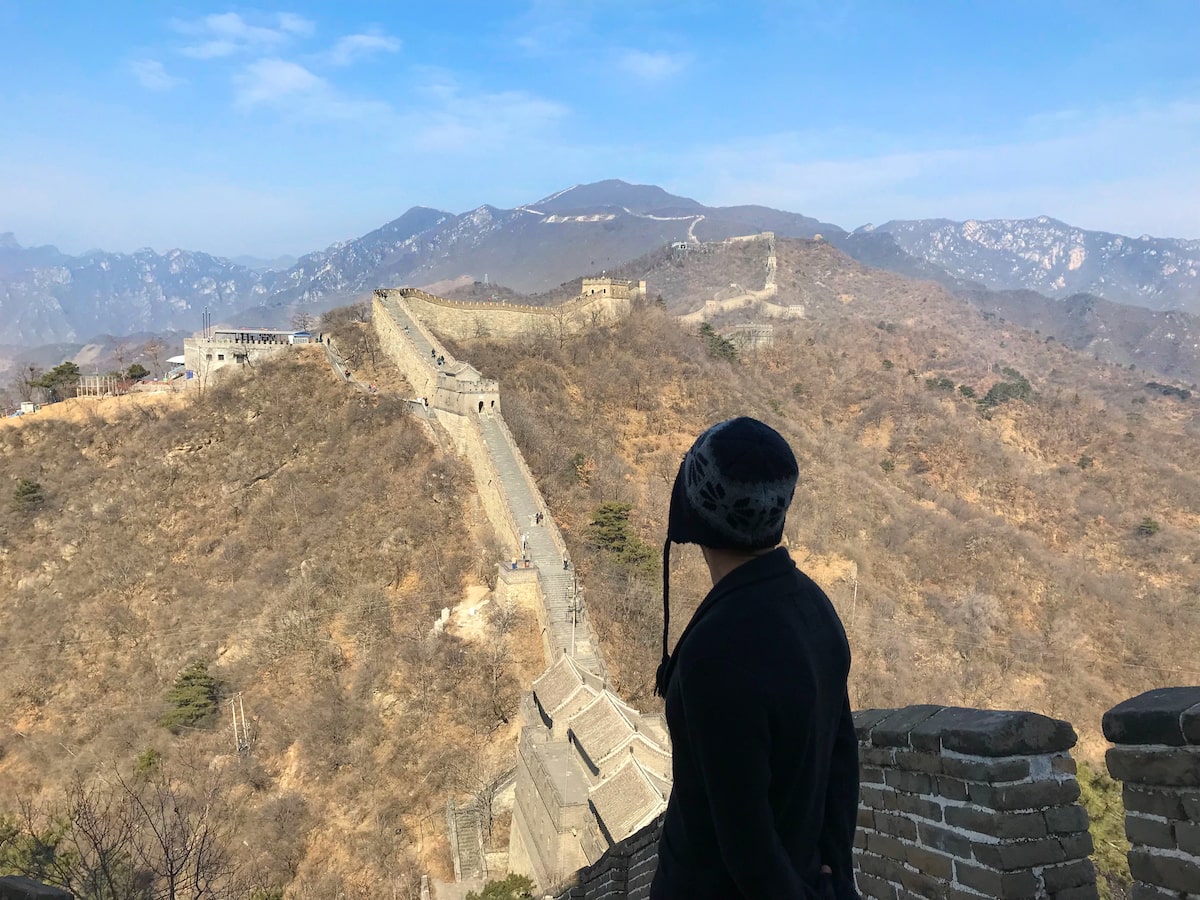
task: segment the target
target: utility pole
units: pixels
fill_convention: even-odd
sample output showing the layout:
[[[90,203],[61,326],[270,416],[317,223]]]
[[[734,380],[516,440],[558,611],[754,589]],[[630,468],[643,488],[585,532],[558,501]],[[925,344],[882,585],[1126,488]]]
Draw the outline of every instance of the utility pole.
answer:
[[[243,696],[239,691],[235,696],[228,701],[232,712],[235,747],[235,752],[241,754],[248,751],[250,747],[249,736],[245,718]]]

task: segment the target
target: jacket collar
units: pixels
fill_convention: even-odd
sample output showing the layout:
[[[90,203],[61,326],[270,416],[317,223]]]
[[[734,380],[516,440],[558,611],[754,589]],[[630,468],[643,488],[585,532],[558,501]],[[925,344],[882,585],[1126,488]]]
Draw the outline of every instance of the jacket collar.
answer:
[[[781,546],[761,556],[752,559],[731,571],[712,588],[695,612],[676,644],[674,651],[667,660],[662,683],[664,697],[681,648],[696,625],[728,596],[756,583],[776,577],[788,569],[794,569],[795,565],[787,549]]]

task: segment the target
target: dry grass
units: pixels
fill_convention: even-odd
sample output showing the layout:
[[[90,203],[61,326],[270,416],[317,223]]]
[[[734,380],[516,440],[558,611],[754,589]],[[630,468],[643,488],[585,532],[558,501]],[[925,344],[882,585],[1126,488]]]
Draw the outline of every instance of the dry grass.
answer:
[[[522,347],[475,341],[460,352],[503,383],[507,418],[577,556],[608,660],[626,697],[648,707],[661,616],[656,577],[629,574],[588,544],[586,526],[595,507],[612,499],[632,503],[635,529],[650,546],[661,545],[670,485],[681,454],[701,429],[733,414],[757,415],[783,432],[796,450],[803,470],[786,536],[798,558],[809,558],[848,623],[856,656],[852,699],[861,707],[924,702],[1031,709],[1070,719],[1092,747],[1104,709],[1154,685],[1196,683],[1195,636],[1200,627],[1200,545],[1195,526],[1200,510],[1200,483],[1191,461],[1200,434],[1193,404],[1148,396],[1138,377],[984,316],[938,287],[863,268],[820,242],[779,242],[780,303],[804,302],[809,318],[774,328],[775,346],[730,363],[708,357],[703,342],[651,304],[611,331],[583,336],[561,348],[545,343]],[[926,378],[946,378],[983,396],[1007,367],[1017,369],[1032,382],[1034,396],[986,411],[959,393],[927,388]],[[697,556],[684,552],[672,577],[676,632],[706,588]],[[1163,525],[1153,537],[1138,536],[1137,524],[1148,515]]]
[[[186,663],[201,658],[223,682],[225,698],[241,693],[255,745],[234,767],[230,794],[240,810],[233,854],[266,885],[287,886],[294,896],[372,896],[395,876],[446,871],[443,804],[451,793],[474,790],[471,778],[514,743],[495,706],[511,712],[518,690],[541,666],[532,623],[519,616],[503,631],[482,623],[468,636],[430,634],[441,607],[458,605],[491,567],[488,534],[464,531],[473,488],[468,469],[437,449],[394,394],[366,396],[334,381],[317,347],[308,347],[249,372],[232,374],[202,396],[158,396],[61,404],[0,431],[0,692],[6,727],[0,735],[0,796],[55,796],[75,772],[86,778],[129,767],[149,747],[171,760],[190,753],[233,762],[231,721],[225,708],[216,730],[171,735],[156,725],[166,689]],[[41,509],[20,509],[11,501],[20,478],[38,481],[46,499]],[[500,697],[488,694],[498,664]]]

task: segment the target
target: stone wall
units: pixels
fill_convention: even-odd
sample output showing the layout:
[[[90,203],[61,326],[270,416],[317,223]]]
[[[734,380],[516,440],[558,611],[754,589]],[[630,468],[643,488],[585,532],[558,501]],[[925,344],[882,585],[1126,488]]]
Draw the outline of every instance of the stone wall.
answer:
[[[874,900],[903,900],[912,896],[965,898],[980,895],[1008,900],[1043,897],[1052,900],[1094,900],[1098,897],[1093,866],[1088,858],[1093,849],[1086,811],[1079,804],[1074,762],[1069,753],[1077,738],[1069,723],[1026,712],[999,712],[932,706],[916,706],[893,710],[870,710],[854,714],[860,745],[860,806],[855,848],[859,893]]]
[[[514,519],[503,491],[500,476],[490,455],[475,421],[470,417],[439,411],[436,418],[453,440],[456,451],[471,467],[481,505],[498,538],[504,546],[507,557],[519,553],[521,529]]]
[[[545,336],[554,339],[620,320],[629,314],[630,298],[599,294],[579,297],[558,306],[542,307],[501,303],[487,303],[447,300],[414,288],[400,288],[383,293],[394,293],[401,297],[417,318],[439,334],[457,340],[484,337],[511,339]]]
[[[864,898],[955,900],[1033,900],[1095,900],[1097,893],[1085,810],[1077,804],[1078,790],[1070,750],[1076,739],[1070,724],[1031,713],[986,711],[916,705],[896,710],[869,710],[854,715],[860,743],[862,787],[855,855],[858,887]],[[575,884],[557,900],[646,900],[656,866],[660,820],[613,847],[594,865],[575,874]]]
[[[587,860],[580,839],[589,822],[586,791],[577,791],[578,797],[564,797],[560,792],[543,756],[536,751],[534,744],[547,740],[536,728],[525,728],[519,741],[512,832],[510,839],[510,871],[529,872],[538,885],[551,884],[586,864]]]
[[[381,349],[399,368],[418,396],[431,398],[436,386],[436,372],[419,352],[414,344],[404,333],[382,302],[381,291],[373,293],[371,323],[379,340]]]
[[[1103,716],[1104,736],[1116,745],[1107,752],[1107,764],[1112,777],[1123,782],[1126,833],[1131,845],[1129,863],[1134,882],[1132,900],[1177,900],[1200,897],[1200,686],[1152,690],[1122,703]]]
[[[0,878],[0,900],[73,900],[74,895],[66,890],[45,885],[22,876],[6,876]]]
[[[657,867],[662,821],[661,817],[654,822],[612,847],[594,864],[576,875],[576,884],[558,896],[557,900],[616,900],[621,897],[630,900],[648,900],[651,884]]]

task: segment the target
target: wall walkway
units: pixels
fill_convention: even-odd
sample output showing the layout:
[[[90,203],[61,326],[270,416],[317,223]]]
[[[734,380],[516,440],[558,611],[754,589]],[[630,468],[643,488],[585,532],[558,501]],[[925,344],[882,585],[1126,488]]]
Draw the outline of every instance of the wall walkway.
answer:
[[[497,536],[507,545],[509,558],[500,565],[535,572],[540,596],[537,607],[547,666],[563,655],[571,655],[580,665],[603,678],[606,672],[598,642],[590,623],[566,545],[503,418],[498,384],[447,379],[447,370],[462,371],[452,355],[410,309],[404,291],[375,291],[372,320],[382,346],[430,407],[420,404],[426,420],[433,419],[447,430],[459,452],[472,466],[481,504]],[[446,812],[453,865],[457,880],[487,877],[479,809],[472,804],[457,807],[451,799]],[[475,402],[477,397],[489,397],[481,410]],[[534,318],[545,319],[545,311],[538,311]],[[422,301],[437,300],[422,294]]]

